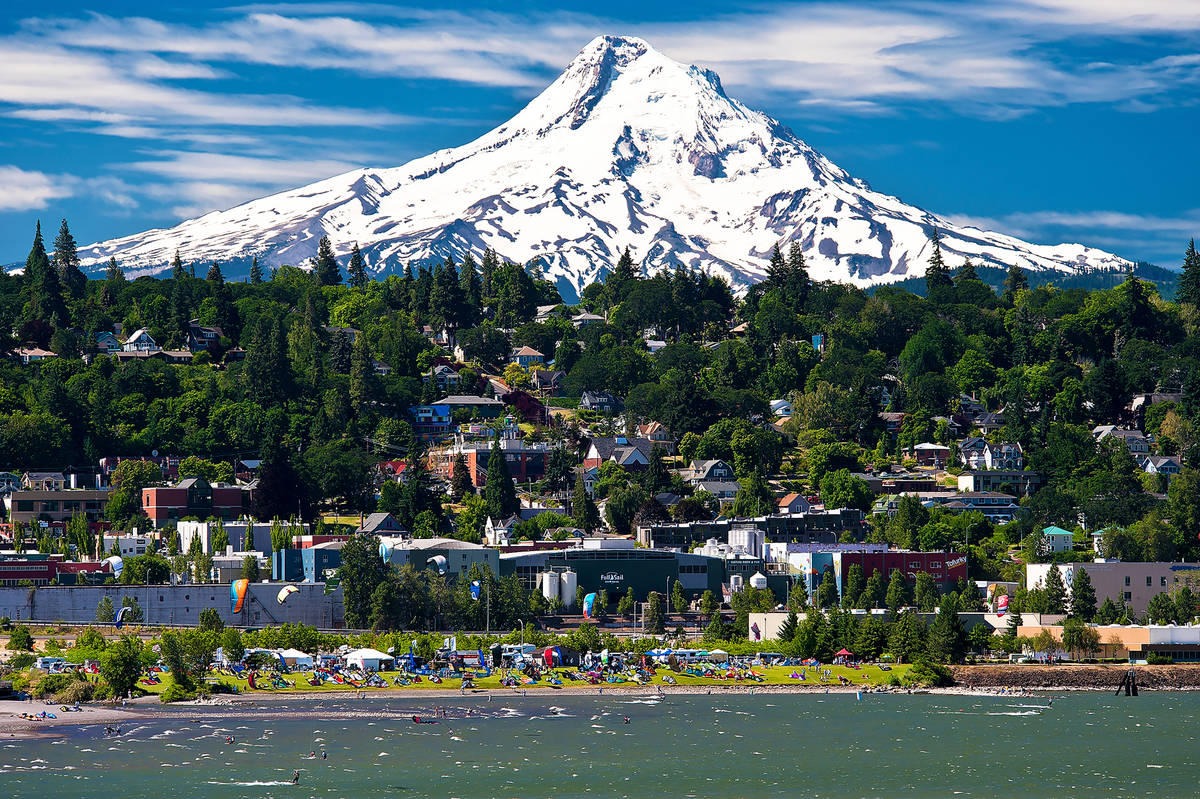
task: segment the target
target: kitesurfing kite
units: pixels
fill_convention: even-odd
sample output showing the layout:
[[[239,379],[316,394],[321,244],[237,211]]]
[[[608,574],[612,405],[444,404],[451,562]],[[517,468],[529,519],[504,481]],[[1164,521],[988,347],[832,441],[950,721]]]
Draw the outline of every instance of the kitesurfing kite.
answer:
[[[277,601],[279,605],[283,605],[290,595],[300,592],[299,589],[293,585],[286,585],[277,593]]]
[[[231,613],[236,614],[241,612],[246,598],[249,583],[249,579],[240,579],[233,582],[230,589],[230,601]]]

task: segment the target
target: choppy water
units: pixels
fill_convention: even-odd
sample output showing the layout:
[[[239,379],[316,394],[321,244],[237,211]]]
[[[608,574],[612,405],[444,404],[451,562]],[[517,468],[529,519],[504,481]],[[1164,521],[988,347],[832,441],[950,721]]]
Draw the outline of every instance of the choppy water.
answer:
[[[1200,694],[1178,693],[1127,698],[1093,694],[1057,696],[1048,710],[1045,700],[996,697],[844,695],[670,696],[661,701],[628,697],[498,697],[493,701],[448,701],[452,717],[430,726],[381,715],[416,710],[411,702],[385,701],[273,704],[277,709],[321,713],[323,717],[218,720],[189,711],[175,719],[126,724],[121,738],[105,738],[102,727],[74,731],[68,739],[0,742],[0,795],[8,797],[296,797],[627,797],[1001,797],[1193,796],[1200,792],[1199,748]],[[309,751],[324,749],[328,760],[306,760]],[[291,785],[292,770],[301,771],[301,785]],[[562,708],[557,715],[546,710],[547,700]],[[461,718],[467,706],[484,715]]]

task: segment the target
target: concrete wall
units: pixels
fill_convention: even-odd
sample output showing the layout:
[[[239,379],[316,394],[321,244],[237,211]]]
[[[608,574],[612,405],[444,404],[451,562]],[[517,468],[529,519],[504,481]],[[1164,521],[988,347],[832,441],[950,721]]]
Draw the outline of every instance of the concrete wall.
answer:
[[[1117,601],[1123,597],[1132,614],[1145,615],[1150,599],[1158,593],[1169,593],[1178,589],[1189,580],[1200,578],[1200,564],[1168,562],[1129,562],[1106,561],[1062,564],[1058,566],[1069,596],[1076,568],[1087,571],[1095,591],[1098,607],[1107,597]],[[1027,564],[1026,586],[1032,588],[1043,584],[1051,564]]]
[[[275,599],[283,583],[258,583],[250,585],[243,609],[236,617],[230,612],[230,585],[208,584],[144,586],[45,587],[33,589],[22,587],[0,587],[0,615],[16,620],[62,621],[76,623],[95,623],[97,603],[106,595],[118,609],[124,596],[135,597],[143,612],[145,624],[198,625],[200,611],[210,607],[216,608],[227,626],[262,627],[299,622],[325,629],[345,627],[341,588],[326,597],[323,584],[296,584],[299,592],[290,596],[282,607]]]

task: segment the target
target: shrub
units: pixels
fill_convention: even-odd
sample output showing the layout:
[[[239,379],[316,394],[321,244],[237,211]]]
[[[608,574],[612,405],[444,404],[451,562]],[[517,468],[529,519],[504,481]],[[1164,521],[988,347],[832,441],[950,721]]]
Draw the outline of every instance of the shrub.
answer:
[[[953,678],[948,668],[942,665],[926,660],[920,660],[915,663],[905,675],[905,682],[911,685],[916,685],[924,687],[939,687],[953,684]]]
[[[1155,652],[1147,653],[1146,660],[1147,664],[1152,665],[1168,665],[1174,663],[1173,658]]]
[[[161,703],[170,703],[189,700],[195,696],[187,691],[172,680],[168,680],[166,687],[160,696]]]
[[[91,701],[94,697],[96,692],[96,685],[86,680],[77,680],[55,695],[55,701],[65,704],[71,704],[87,702]]]
[[[94,684],[93,696],[92,697],[93,701],[105,701],[114,698],[114,692],[111,686],[106,682],[102,680]]]
[[[31,692],[35,698],[41,699],[52,697],[65,690],[74,682],[78,680],[77,675],[57,674],[51,674],[43,677],[33,688]]]
[[[20,653],[11,658],[8,662],[8,665],[15,670],[22,670],[30,668],[35,664],[36,660],[35,656],[30,653]]]

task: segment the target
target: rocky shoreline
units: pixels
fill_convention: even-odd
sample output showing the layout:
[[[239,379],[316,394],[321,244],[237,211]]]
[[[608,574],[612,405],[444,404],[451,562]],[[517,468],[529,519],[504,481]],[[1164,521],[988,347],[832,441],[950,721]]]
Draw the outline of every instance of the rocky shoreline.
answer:
[[[1123,664],[1102,665],[1096,664],[1070,664],[1040,665],[1024,664],[1020,665],[979,665],[950,667],[956,686],[969,689],[1013,688],[1026,689],[1050,689],[1115,691],[1130,666]],[[1200,665],[1173,664],[1169,665],[1134,665],[1139,690],[1200,690]]]

